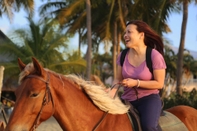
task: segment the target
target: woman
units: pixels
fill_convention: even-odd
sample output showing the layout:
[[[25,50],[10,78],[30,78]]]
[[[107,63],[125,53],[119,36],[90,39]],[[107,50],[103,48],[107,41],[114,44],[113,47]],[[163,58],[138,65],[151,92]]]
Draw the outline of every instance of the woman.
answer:
[[[130,102],[139,112],[142,129],[144,131],[158,131],[158,121],[160,116],[162,105],[161,100],[159,94],[159,89],[163,89],[162,88],[164,84],[165,74],[166,65],[163,56],[163,43],[161,37],[157,34],[143,21],[135,20],[136,21],[131,21],[126,25],[126,29],[124,35],[125,44],[128,49],[124,62],[122,67],[120,63],[121,52],[117,60],[118,67],[117,74],[117,78],[113,80],[113,84],[120,83],[124,86],[124,92],[121,97],[122,99]],[[151,54],[153,73],[150,72],[147,66],[146,61],[146,51],[147,47],[153,48]],[[111,97],[116,93],[117,87],[115,87],[111,92]]]

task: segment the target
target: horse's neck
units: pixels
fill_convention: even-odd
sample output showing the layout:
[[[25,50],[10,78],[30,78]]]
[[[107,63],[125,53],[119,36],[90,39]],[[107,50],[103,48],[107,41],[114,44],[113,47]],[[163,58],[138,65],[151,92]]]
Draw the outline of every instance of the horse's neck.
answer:
[[[85,125],[93,123],[93,125],[99,120],[103,113],[103,111],[99,110],[85,94],[78,88],[72,83],[68,82],[64,82],[64,88],[62,84],[62,86],[58,86],[57,83],[53,84],[55,89],[53,96],[55,105],[55,111],[54,116],[60,125],[64,130],[79,130],[77,131],[84,130],[84,128],[92,127],[90,125],[86,127],[84,127]],[[58,83],[61,84],[63,83]]]

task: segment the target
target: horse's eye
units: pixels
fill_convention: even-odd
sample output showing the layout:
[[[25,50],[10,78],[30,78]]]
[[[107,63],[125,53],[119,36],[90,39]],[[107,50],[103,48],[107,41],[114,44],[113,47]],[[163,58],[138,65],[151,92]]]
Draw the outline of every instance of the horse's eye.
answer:
[[[35,97],[39,94],[34,93],[29,96],[31,97]]]

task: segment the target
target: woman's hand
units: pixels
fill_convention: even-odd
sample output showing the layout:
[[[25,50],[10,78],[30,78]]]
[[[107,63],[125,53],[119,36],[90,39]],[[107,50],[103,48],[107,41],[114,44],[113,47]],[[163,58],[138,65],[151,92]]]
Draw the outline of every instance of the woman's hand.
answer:
[[[111,89],[110,88],[106,88],[105,91],[107,94]]]
[[[127,79],[123,79],[121,83],[122,85],[126,87],[131,88],[138,85],[138,80],[137,80],[130,78],[125,78]]]

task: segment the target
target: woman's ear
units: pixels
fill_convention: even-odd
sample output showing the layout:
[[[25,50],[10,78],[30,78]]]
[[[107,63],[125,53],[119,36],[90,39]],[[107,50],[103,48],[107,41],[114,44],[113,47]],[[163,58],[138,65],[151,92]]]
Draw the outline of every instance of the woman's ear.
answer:
[[[144,38],[144,32],[141,32],[140,35],[140,39],[143,38]]]
[[[144,38],[144,32],[141,32],[140,36],[141,34],[141,36],[139,37]]]

